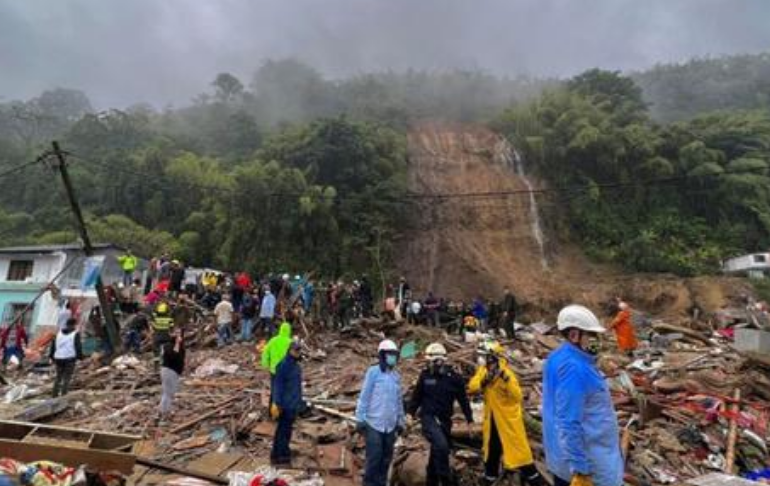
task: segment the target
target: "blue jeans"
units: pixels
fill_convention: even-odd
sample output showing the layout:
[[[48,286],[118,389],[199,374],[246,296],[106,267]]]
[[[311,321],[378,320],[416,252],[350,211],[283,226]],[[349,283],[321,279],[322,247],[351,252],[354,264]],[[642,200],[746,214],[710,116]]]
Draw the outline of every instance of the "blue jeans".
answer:
[[[2,364],[7,365],[10,360],[13,356],[16,356],[20,364],[21,364],[25,356],[24,352],[22,347],[14,346],[7,346],[3,351]]]
[[[291,461],[291,454],[290,445],[293,429],[293,424],[295,419],[295,415],[293,411],[285,410],[281,410],[276,429],[271,454],[271,461],[277,463],[287,463]]]
[[[379,432],[367,424],[365,441],[366,451],[366,460],[363,486],[386,486],[388,470],[392,461],[395,443],[397,435],[395,430],[388,433]]]
[[[252,338],[253,319],[249,318],[243,317],[241,321],[241,334],[240,339],[243,341],[250,341]]]
[[[219,347],[229,344],[233,336],[230,322],[218,324],[217,331],[217,343]]]

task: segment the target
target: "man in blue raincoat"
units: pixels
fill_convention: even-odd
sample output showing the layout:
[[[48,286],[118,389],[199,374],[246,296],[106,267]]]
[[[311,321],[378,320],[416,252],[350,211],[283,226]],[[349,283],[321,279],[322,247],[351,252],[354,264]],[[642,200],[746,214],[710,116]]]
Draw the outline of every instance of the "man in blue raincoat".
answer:
[[[543,382],[543,436],[547,468],[555,477],[555,486],[621,486],[623,482],[623,462],[620,445],[618,424],[609,389],[604,378],[596,366],[597,335],[606,331],[596,317],[589,309],[578,305],[570,305],[560,311],[556,325],[567,341],[550,354],[544,367]]]

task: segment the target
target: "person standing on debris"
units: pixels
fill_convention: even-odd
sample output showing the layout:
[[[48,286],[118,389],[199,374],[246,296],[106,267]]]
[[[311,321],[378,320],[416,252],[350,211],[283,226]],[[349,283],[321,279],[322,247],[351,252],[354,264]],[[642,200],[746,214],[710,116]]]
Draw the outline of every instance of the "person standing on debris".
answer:
[[[124,348],[125,352],[131,352],[137,355],[141,355],[141,345],[147,330],[149,329],[149,316],[142,310],[130,316],[122,327],[122,330],[124,334],[123,339]]]
[[[218,347],[222,347],[228,345],[233,337],[232,327],[234,312],[229,295],[223,295],[222,301],[217,304],[213,311],[216,317],[217,327],[217,343]]]
[[[64,395],[68,393],[70,383],[74,373],[77,360],[83,359],[82,345],[81,340],[80,333],[76,331],[77,320],[72,318],[68,320],[64,329],[59,331],[56,337],[52,342],[50,350],[50,358],[54,361],[56,369],[56,374],[52,394],[54,398]]]
[[[186,291],[186,290],[179,291],[177,302],[172,311],[172,315],[175,328],[187,329],[193,320],[195,313],[195,304]]]
[[[291,465],[291,454],[290,445],[294,422],[297,415],[305,406],[302,394],[302,374],[300,365],[301,357],[301,344],[297,342],[292,342],[288,353],[277,367],[274,382],[274,392],[271,400],[270,415],[273,419],[278,421],[271,452],[271,465]]]
[[[440,314],[439,312],[440,302],[438,298],[436,298],[433,292],[429,292],[424,302],[425,315],[429,326],[438,327],[440,326]]]
[[[278,334],[270,339],[264,348],[262,352],[260,363],[262,367],[269,370],[271,378],[271,395],[274,388],[274,381],[276,372],[278,366],[288,353],[292,342],[292,330],[291,325],[288,321],[284,321],[280,326]]]
[[[172,332],[172,341],[165,343],[161,350],[161,370],[160,370],[162,389],[162,393],[159,407],[160,411],[160,422],[162,423],[170,417],[174,398],[177,392],[179,385],[179,381],[184,369],[185,359],[184,333],[183,328],[175,327]]]
[[[618,301],[618,307],[619,311],[608,327],[615,332],[619,350],[624,353],[631,355],[638,346],[638,343],[632,321],[632,313],[629,305],[623,301]]]
[[[504,290],[504,294],[500,308],[500,323],[508,338],[513,338],[515,334],[515,327],[514,329],[515,322],[518,312],[518,305],[515,296],[507,286]]]
[[[159,365],[159,358],[162,345],[171,341],[170,331],[173,326],[173,320],[170,314],[169,304],[162,301],[157,305],[152,321],[151,328],[153,339],[153,348],[155,371]]]
[[[243,342],[250,342],[252,338],[254,319],[257,313],[257,296],[251,294],[250,289],[246,289],[242,298],[241,309],[241,327],[239,340]]]
[[[268,336],[272,336],[274,332],[274,327],[273,320],[275,315],[276,299],[271,290],[267,288],[261,304],[259,317],[261,326],[264,332],[266,332]]]
[[[428,366],[420,375],[407,410],[410,415],[415,416],[418,410],[423,434],[431,445],[429,461],[427,467],[427,486],[455,486],[456,481],[450,467],[452,417],[454,409],[454,402],[458,401],[468,425],[474,421],[463,378],[447,363],[447,351],[441,343],[431,343],[426,350],[426,356],[428,360]]]
[[[122,282],[125,287],[129,287],[133,281],[133,275],[138,263],[137,257],[133,255],[131,250],[127,249],[125,254],[118,257],[118,262],[123,272],[123,277]]]
[[[557,327],[567,341],[549,355],[544,366],[542,411],[543,423],[543,442],[548,470],[555,476],[555,486],[622,486],[624,466],[619,439],[619,429],[610,391],[606,382],[596,365],[597,337],[606,331],[596,317],[589,309],[578,305],[570,305],[561,310],[557,319]]]
[[[478,321],[482,331],[487,331],[488,317],[489,317],[488,308],[485,303],[483,298],[480,296],[473,300],[471,312]]]
[[[529,445],[524,422],[523,396],[515,375],[510,368],[501,345],[495,341],[480,345],[479,354],[484,363],[480,365],[468,385],[468,393],[473,394],[483,393],[484,402],[483,449],[485,467],[484,482],[490,485],[496,482],[500,473],[501,461],[504,475],[518,469],[524,482],[532,486],[546,485],[534,464],[534,459]]]
[[[19,370],[21,368],[24,357],[24,347],[29,345],[27,333],[22,322],[23,316],[20,316],[11,323],[6,326],[0,333],[0,346],[3,350],[2,363],[4,371],[11,358],[16,357],[19,363]]]
[[[396,438],[405,429],[405,416],[400,375],[395,369],[399,355],[398,346],[391,340],[383,340],[378,347],[379,363],[369,368],[364,379],[356,410],[357,430],[365,435],[366,453],[366,462],[363,486],[386,486],[387,474],[392,460]]]

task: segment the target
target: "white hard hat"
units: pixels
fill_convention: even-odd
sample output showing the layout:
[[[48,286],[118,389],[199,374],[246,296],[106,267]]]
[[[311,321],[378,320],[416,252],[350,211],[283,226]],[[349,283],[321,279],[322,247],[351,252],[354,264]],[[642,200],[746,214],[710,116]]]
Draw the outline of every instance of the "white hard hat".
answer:
[[[593,333],[604,333],[606,331],[592,311],[583,306],[573,304],[562,309],[559,313],[557,320],[557,327],[559,331],[574,328]]]
[[[618,306],[620,310],[626,310],[630,307],[629,306],[626,302],[622,301],[621,301]]]
[[[290,277],[289,274],[283,274],[282,276],[282,280],[289,280]]]
[[[447,352],[444,346],[440,343],[431,343],[426,349],[425,353],[427,358],[431,361],[437,359],[445,359],[447,355]]]
[[[398,347],[394,341],[387,339],[385,340],[381,341],[378,347],[378,352],[398,352]]]

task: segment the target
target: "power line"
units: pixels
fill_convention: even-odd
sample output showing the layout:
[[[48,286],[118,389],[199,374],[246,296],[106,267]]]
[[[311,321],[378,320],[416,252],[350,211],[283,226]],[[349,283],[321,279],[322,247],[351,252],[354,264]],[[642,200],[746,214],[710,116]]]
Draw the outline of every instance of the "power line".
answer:
[[[593,189],[618,189],[643,186],[648,187],[672,184],[691,180],[719,178],[724,176],[755,173],[769,170],[764,167],[753,167],[699,175],[687,174],[638,180],[586,184],[582,185],[500,190],[492,191],[428,193],[419,193],[408,191],[397,196],[381,195],[377,196],[392,202],[411,203],[412,201],[429,200],[436,202],[442,202],[448,200],[462,200],[507,198],[513,196],[522,196],[550,194],[558,194],[567,195],[568,200],[586,191]],[[101,166],[105,169],[143,178],[146,182],[164,184],[157,177],[163,178],[169,184],[185,186],[211,192],[216,192],[233,196],[247,194],[234,188],[204,184],[192,181],[172,179],[166,174],[161,175],[113,166],[104,162],[86,158],[70,153],[66,153],[86,162]],[[310,196],[322,199],[344,200],[363,197],[361,193],[351,194],[338,193],[334,196],[316,195],[300,192],[281,191],[256,194],[261,197],[286,198],[293,198]]]
[[[6,176],[14,174],[30,166],[37,164],[41,162],[44,156],[40,156],[39,158],[27,162],[11,168],[4,171],[0,172],[0,178],[6,177]]]

